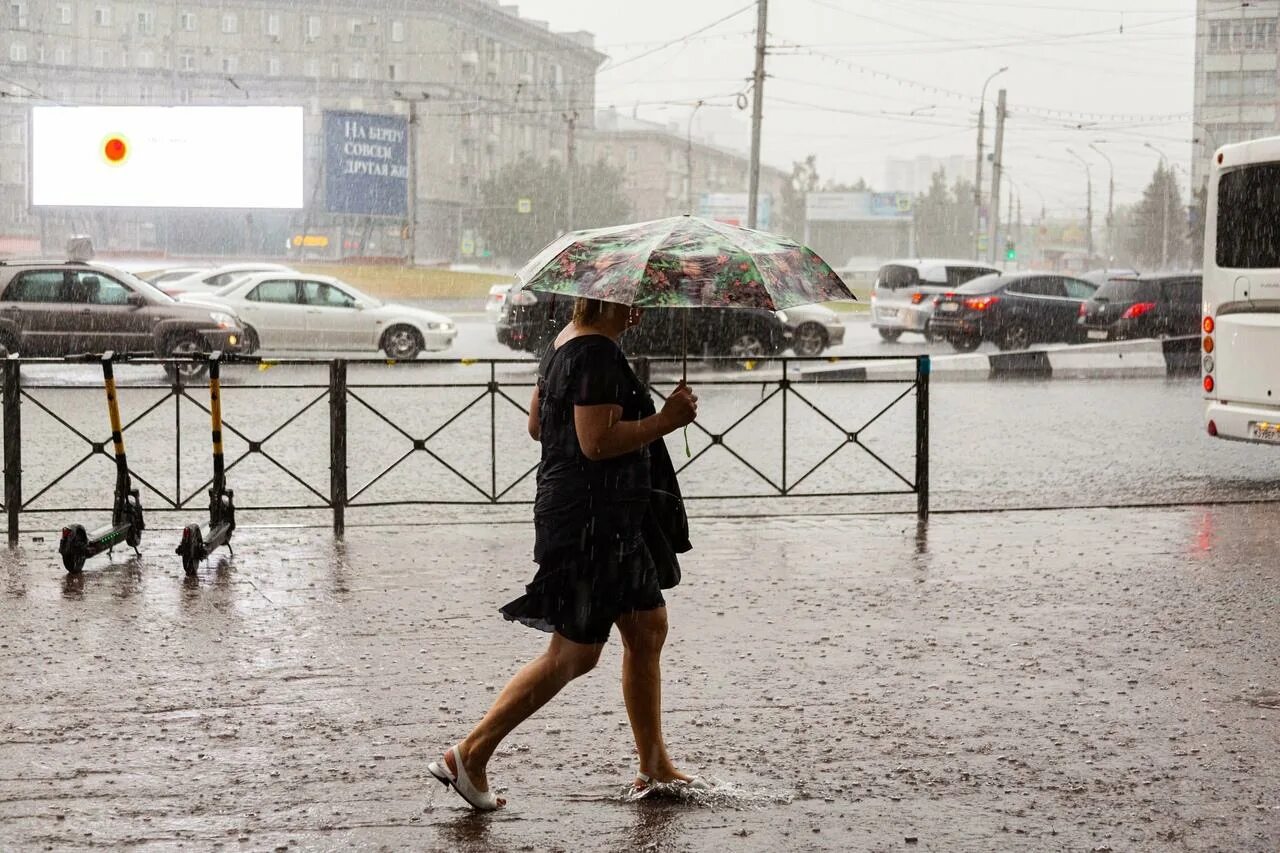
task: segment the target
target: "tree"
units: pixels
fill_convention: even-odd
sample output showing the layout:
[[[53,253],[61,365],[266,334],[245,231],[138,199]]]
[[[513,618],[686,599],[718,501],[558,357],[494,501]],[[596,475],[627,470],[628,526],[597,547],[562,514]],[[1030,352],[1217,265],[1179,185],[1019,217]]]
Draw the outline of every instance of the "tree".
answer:
[[[816,166],[816,155],[810,154],[803,161],[793,162],[791,177],[781,190],[782,213],[778,220],[778,225],[780,232],[799,240],[804,233],[807,194],[817,190],[819,186],[819,179]]]
[[[541,163],[526,155],[519,160],[506,166],[480,186],[480,207],[464,224],[474,227],[485,247],[496,256],[520,264],[571,227],[567,220],[569,193],[566,167],[558,161]],[[623,193],[625,178],[623,169],[599,162],[575,164],[572,229],[580,229],[628,223],[632,215],[631,203]],[[529,201],[528,213],[520,213],[520,202],[525,199]]]
[[[1194,268],[1200,267],[1203,261],[1205,236],[1207,203],[1207,186],[1203,186],[1192,193],[1192,201],[1188,216],[1189,267]]]
[[[1158,165],[1151,181],[1144,192],[1142,200],[1130,209],[1122,243],[1133,263],[1141,270],[1159,270],[1163,264],[1167,269],[1187,265],[1191,249],[1177,178],[1171,169],[1166,169],[1163,162]],[[1167,259],[1164,253],[1167,238]]]
[[[917,196],[914,205],[917,253],[922,256],[966,257],[972,254],[973,184],[961,178],[949,189],[944,171],[940,169],[932,176],[930,190]]]

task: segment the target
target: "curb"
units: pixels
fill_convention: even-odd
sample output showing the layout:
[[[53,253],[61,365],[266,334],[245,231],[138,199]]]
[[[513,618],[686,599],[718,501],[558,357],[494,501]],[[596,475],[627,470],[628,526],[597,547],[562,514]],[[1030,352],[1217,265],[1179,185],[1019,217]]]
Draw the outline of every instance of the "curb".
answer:
[[[1037,379],[1150,378],[1198,374],[1200,368],[1199,335],[1075,345],[1061,345],[1015,352],[931,357],[931,376],[934,381],[1012,379]],[[864,362],[830,367],[818,366],[800,370],[801,381],[913,380],[915,376],[914,359],[898,362]]]

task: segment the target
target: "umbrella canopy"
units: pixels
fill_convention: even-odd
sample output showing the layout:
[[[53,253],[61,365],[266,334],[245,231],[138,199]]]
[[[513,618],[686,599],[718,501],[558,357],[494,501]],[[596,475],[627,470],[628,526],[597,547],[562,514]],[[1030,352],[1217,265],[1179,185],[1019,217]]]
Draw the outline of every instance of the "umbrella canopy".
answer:
[[[775,310],[819,302],[856,299],[839,277],[815,252],[787,238],[700,218],[685,216],[565,234],[544,249],[518,273],[525,289],[589,298],[646,308],[675,307],[733,307]]]

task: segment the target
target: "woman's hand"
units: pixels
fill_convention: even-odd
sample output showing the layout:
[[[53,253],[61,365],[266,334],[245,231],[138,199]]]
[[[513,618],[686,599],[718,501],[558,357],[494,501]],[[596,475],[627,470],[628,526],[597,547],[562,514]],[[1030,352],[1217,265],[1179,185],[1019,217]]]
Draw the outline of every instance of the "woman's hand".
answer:
[[[688,425],[696,419],[698,398],[682,380],[674,391],[668,397],[659,415],[671,431]]]

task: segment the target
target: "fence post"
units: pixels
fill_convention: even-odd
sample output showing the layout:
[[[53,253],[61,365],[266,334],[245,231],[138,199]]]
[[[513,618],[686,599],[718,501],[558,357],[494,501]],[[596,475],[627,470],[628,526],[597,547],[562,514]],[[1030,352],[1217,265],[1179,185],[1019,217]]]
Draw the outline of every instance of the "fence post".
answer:
[[[919,521],[927,520],[929,513],[929,381],[931,369],[931,361],[928,355],[917,357],[916,394],[916,473],[917,513]]]
[[[330,363],[329,391],[330,413],[330,448],[331,460],[330,497],[333,514],[333,529],[335,537],[343,538],[345,530],[345,508],[347,500],[347,361],[338,359]]]
[[[14,355],[4,358],[3,373],[3,425],[4,447],[4,497],[7,514],[8,544],[10,548],[16,547],[19,539],[19,520],[22,504],[21,461],[20,363]]]

